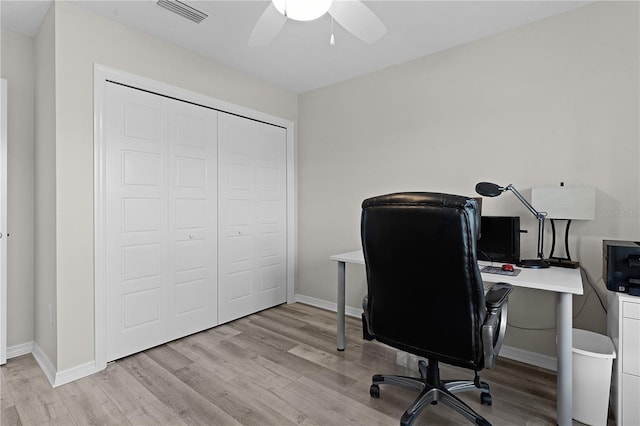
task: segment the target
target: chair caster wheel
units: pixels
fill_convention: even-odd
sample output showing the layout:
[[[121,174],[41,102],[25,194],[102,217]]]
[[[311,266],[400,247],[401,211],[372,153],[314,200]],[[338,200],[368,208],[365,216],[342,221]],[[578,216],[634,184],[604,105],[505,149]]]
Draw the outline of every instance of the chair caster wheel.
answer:
[[[480,394],[480,401],[482,405],[492,406],[492,398],[490,394],[486,392],[484,392]]]
[[[379,385],[375,384],[372,384],[370,387],[370,396],[375,398],[379,398],[380,394],[380,390]]]

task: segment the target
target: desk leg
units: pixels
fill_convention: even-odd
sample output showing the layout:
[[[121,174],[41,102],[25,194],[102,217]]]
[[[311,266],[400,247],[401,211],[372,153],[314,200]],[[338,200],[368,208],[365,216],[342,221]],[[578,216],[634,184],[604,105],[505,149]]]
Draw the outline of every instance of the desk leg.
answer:
[[[337,304],[337,350],[342,352],[345,348],[345,266],[345,262],[339,260],[338,265],[338,281]]]
[[[558,293],[557,318],[557,334],[558,338],[557,343],[557,422],[559,426],[568,426],[572,425],[572,294],[568,293]]]

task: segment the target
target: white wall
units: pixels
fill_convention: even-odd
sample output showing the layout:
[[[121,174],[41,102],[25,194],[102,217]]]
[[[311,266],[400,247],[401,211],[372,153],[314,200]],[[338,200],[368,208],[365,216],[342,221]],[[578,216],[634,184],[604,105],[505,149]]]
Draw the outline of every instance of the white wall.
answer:
[[[335,301],[336,268],[327,256],[359,247],[360,202],[366,197],[392,191],[433,190],[473,195],[473,185],[482,179],[514,184],[528,197],[530,187],[547,184],[591,184],[598,189],[597,220],[573,225],[572,250],[596,280],[601,274],[601,242],[603,238],[640,239],[640,196],[638,114],[638,3],[608,2],[591,6],[480,41],[300,96],[292,95],[196,55],[63,2],[57,2],[34,40],[35,72],[25,63],[24,74],[35,73],[35,313],[9,311],[9,345],[29,338],[27,330],[35,326],[35,340],[60,371],[93,360],[93,207],[92,63],[97,62],[291,120],[299,119],[298,203],[299,231],[298,294]],[[512,298],[511,322],[530,327],[553,328],[555,323],[554,300],[544,293],[519,291]],[[519,214],[532,234],[522,242],[525,256],[534,254],[535,223],[518,201],[508,195],[484,201],[484,214]],[[511,328],[506,344],[552,355],[554,331],[519,331]],[[604,314],[592,294],[574,324],[604,332]],[[366,287],[361,268],[349,268],[348,305],[358,308]],[[10,180],[8,185],[24,185],[25,191],[11,207],[29,215],[28,171],[14,169],[22,183]],[[2,34],[2,76],[11,82],[6,61],[24,41]],[[27,259],[20,259],[26,263],[18,269],[28,292],[18,295],[10,291],[10,305],[21,306],[13,297],[23,298],[27,311],[29,305]],[[19,151],[28,169],[28,142]],[[19,125],[28,140],[28,114]],[[586,301],[584,297],[575,297],[576,314]],[[54,309],[54,327],[49,326],[48,304]]]
[[[32,38],[8,31],[3,30],[1,42],[2,61],[1,76],[8,81],[8,196],[7,200],[9,237],[7,243],[8,289],[11,299],[7,306],[7,317],[11,319],[7,324],[7,344],[9,348],[34,341],[34,137],[34,42]]]
[[[56,249],[57,245],[56,236],[59,232],[57,228],[56,173],[56,122],[55,71],[55,23],[53,10],[50,9],[35,37],[35,217],[35,348],[42,351],[55,367],[57,360],[57,320],[55,316],[57,309],[56,283],[58,278],[56,261],[57,257]],[[14,321],[13,316],[8,322]]]
[[[610,238],[640,240],[639,109],[639,4],[635,2],[603,2],[375,73],[304,94],[299,97],[298,206],[298,257],[297,292],[306,296],[331,301],[336,301],[336,265],[327,258],[332,254],[360,248],[359,229],[360,202],[367,197],[395,191],[437,191],[473,196],[475,183],[486,180],[505,185],[512,183],[529,199],[532,186],[560,184],[591,185],[597,188],[597,220],[572,225],[571,255],[581,261],[595,281],[601,276],[601,239]],[[508,329],[506,345],[555,357],[555,299],[548,293],[518,289],[511,297],[510,323],[528,328],[546,328],[540,331]],[[522,240],[523,258],[535,255],[536,221],[512,194],[483,201],[484,215],[519,215],[528,233]],[[574,298],[576,313],[587,303],[573,325],[605,333],[605,313],[593,295]],[[348,267],[347,305],[358,309],[366,288],[362,267]],[[601,279],[597,285],[604,292]]]
[[[61,371],[94,360],[93,290],[94,286],[93,247],[93,64],[96,63],[146,77],[296,122],[297,116],[297,100],[296,96],[192,53],[94,14],[67,2],[55,2],[55,26],[56,174],[56,198],[57,332],[57,370]]]

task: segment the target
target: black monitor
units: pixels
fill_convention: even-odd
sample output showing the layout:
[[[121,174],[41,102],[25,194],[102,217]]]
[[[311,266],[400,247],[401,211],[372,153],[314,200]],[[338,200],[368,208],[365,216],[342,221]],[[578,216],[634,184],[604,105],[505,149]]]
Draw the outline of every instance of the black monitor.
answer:
[[[520,218],[508,216],[481,216],[480,237],[477,243],[477,256],[478,260],[490,261],[504,263],[518,263],[520,259]]]

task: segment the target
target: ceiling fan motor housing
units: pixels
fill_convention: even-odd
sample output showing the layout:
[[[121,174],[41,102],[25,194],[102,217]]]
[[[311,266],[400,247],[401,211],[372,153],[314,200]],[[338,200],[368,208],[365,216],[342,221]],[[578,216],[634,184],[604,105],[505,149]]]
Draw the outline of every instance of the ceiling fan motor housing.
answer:
[[[300,21],[309,21],[317,19],[327,13],[331,6],[333,0],[272,0],[273,4],[280,13],[288,18]]]

